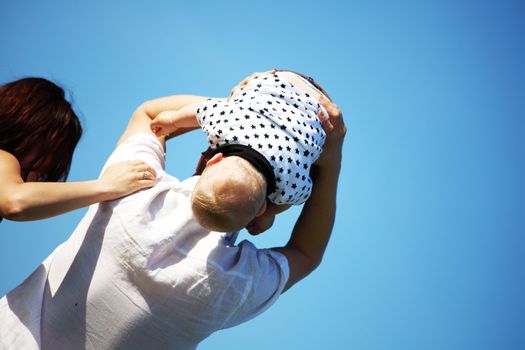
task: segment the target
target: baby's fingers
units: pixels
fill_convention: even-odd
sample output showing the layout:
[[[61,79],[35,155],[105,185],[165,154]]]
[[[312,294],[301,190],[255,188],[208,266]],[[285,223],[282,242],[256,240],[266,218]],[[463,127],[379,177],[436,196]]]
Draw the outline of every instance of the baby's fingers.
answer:
[[[167,127],[164,123],[159,121],[153,120],[150,125],[150,127],[152,131],[155,135],[159,137],[163,136],[167,136],[171,133],[170,132]]]
[[[159,124],[154,121],[152,121],[150,125],[150,128],[153,133],[158,136],[160,136],[162,129],[162,128]]]
[[[152,131],[155,135],[161,137],[159,136],[164,136],[163,133],[162,128],[160,127],[156,127],[158,126],[151,125],[151,129]]]

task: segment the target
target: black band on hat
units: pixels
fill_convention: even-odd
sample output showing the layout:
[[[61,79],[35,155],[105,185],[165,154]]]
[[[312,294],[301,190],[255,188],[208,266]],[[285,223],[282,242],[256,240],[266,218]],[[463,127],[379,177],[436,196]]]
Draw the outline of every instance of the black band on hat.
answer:
[[[202,153],[205,162],[213,157],[216,153],[222,153],[224,157],[231,156],[237,156],[246,160],[258,170],[264,177],[267,183],[267,196],[275,191],[276,181],[273,169],[269,161],[260,153],[247,146],[239,144],[228,144],[226,145],[220,146],[215,149],[208,148],[206,151]],[[203,169],[202,170],[196,172],[201,173]]]

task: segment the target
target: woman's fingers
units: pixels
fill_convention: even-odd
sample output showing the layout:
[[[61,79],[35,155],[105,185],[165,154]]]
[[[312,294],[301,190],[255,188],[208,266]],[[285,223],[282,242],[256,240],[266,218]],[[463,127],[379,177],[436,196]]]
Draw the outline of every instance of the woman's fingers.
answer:
[[[137,178],[139,181],[144,180],[151,180],[155,179],[155,175],[149,171],[147,170],[143,171],[141,171],[137,173]]]
[[[132,165],[134,166],[133,172],[134,170],[138,175],[139,180],[155,179],[157,174],[154,168],[142,161],[138,160],[136,161],[132,161]]]
[[[105,187],[107,191],[111,194],[111,199],[119,198],[135,192],[141,189],[152,187],[157,184],[157,174],[154,168],[143,161],[139,160],[133,160],[129,161],[125,161],[109,165],[101,176],[99,180]]]
[[[149,167],[147,168],[143,168],[138,171],[139,176],[139,180],[143,180],[154,179],[156,178],[156,174],[155,170]]]
[[[142,189],[147,188],[154,186],[157,182],[156,176],[157,176],[156,170],[147,164],[147,163],[140,161],[140,164],[138,164],[134,167],[134,171],[136,171],[137,187],[138,189]]]
[[[126,161],[132,166],[139,166],[143,164],[145,164],[145,162],[141,160],[129,160],[131,161]]]
[[[137,190],[149,188],[155,186],[157,183],[157,181],[153,179],[145,179],[143,180],[139,180],[137,183]]]

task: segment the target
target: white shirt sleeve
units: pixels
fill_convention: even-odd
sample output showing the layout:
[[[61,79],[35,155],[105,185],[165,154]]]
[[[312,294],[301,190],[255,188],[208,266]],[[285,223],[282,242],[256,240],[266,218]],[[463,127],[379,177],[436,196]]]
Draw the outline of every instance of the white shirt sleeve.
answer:
[[[289,277],[289,269],[287,260],[283,254],[270,249],[257,249],[251,242],[244,240],[237,246],[240,250],[237,268],[241,270],[243,274],[251,276],[251,282],[245,291],[245,298],[243,302],[225,324],[224,328],[232,327],[252,319],[266,310],[277,301],[283,290]]]
[[[144,133],[138,133],[128,138],[115,149],[108,159],[102,171],[102,172],[110,165],[119,162],[126,161],[141,160],[154,168],[157,173],[157,178],[161,178],[164,174],[165,162],[165,153],[163,148],[157,138],[150,134]]]

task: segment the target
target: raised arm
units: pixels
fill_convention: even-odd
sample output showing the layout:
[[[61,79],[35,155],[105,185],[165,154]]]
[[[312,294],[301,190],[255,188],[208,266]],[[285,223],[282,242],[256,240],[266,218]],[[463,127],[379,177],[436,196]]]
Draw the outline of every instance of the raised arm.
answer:
[[[201,103],[192,103],[178,110],[161,111],[152,121],[150,126],[153,132],[158,136],[164,136],[168,138],[200,127],[196,116],[198,107]]]
[[[174,111],[179,110],[189,105],[196,104],[203,101],[208,97],[189,95],[176,95],[172,96],[164,97],[145,102],[136,109],[125,131],[118,142],[120,144],[131,136],[137,133],[149,133],[155,135],[151,129],[151,123],[161,112],[168,111]],[[195,126],[180,128],[176,133],[170,136],[175,136],[194,129],[198,128],[198,125]],[[165,136],[158,136],[159,141],[165,146]]]
[[[327,135],[323,153],[312,169],[312,176],[314,184],[311,196],[305,204],[293,230],[290,240],[285,247],[273,248],[285,255],[288,261],[290,274],[285,290],[309,274],[320,264],[331,234],[335,218],[336,206],[336,195],[342,157],[342,146],[346,132],[346,128],[340,111],[337,106],[325,100],[320,101],[328,112],[331,119],[324,124]]]

